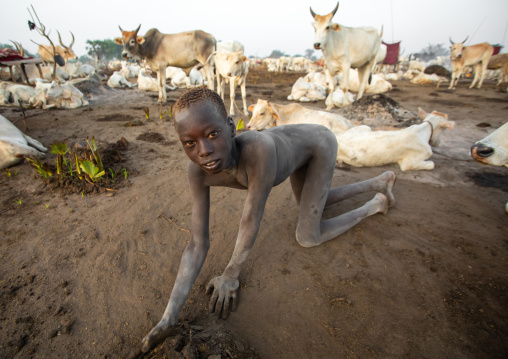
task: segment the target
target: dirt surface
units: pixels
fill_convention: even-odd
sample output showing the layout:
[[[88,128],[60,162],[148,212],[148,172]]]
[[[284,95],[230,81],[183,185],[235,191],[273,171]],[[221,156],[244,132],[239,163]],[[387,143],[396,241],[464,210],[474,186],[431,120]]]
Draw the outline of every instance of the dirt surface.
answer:
[[[156,358],[262,358],[506,358],[508,354],[508,217],[503,208],[508,199],[508,169],[484,166],[469,159],[469,147],[506,121],[508,110],[508,94],[496,92],[494,81],[487,81],[481,90],[469,90],[467,80],[461,80],[455,92],[397,81],[387,96],[416,117],[418,107],[447,113],[457,126],[442,136],[442,145],[432,158],[436,165],[435,170],[402,172],[397,165],[369,168],[337,167],[333,186],[367,179],[390,169],[399,176],[394,189],[397,205],[386,214],[372,216],[338,238],[314,248],[304,249],[294,240],[298,210],[288,180],[274,189],[270,195],[256,243],[240,275],[241,286],[239,308],[226,320],[217,320],[207,312],[206,283],[224,270],[232,253],[246,192],[224,188],[211,189],[210,248],[207,259],[185,305],[175,336],[159,346],[149,357]],[[171,291],[183,249],[189,237],[191,202],[186,173],[188,164],[166,111],[185,90],[170,91],[161,121],[157,95],[133,89],[113,90],[86,84],[90,107],[71,110],[27,110],[27,133],[48,147],[55,142],[75,142],[93,136],[101,143],[115,144],[124,137],[128,144],[119,163],[129,171],[129,177],[113,193],[67,194],[34,177],[34,170],[24,163],[0,174],[0,358],[122,358],[160,320]],[[246,92],[254,102],[259,98],[286,104],[294,81],[301,75],[250,70]],[[333,215],[358,207],[374,195],[367,194],[344,202],[326,214]],[[0,113],[24,129],[18,110],[3,107]],[[305,105],[324,110],[324,101]],[[150,121],[145,118],[144,108],[149,107]],[[48,154],[47,161],[55,161],[55,155]],[[348,110],[333,109],[344,115]]]

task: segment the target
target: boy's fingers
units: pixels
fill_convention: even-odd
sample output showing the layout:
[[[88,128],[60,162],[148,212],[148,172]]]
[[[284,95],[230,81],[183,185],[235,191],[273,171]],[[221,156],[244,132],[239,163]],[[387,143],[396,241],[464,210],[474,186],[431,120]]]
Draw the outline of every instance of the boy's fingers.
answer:
[[[226,296],[222,307],[222,319],[227,319],[228,315],[229,315],[230,297],[228,296]]]
[[[215,311],[216,304],[218,296],[217,290],[214,290],[211,298],[209,302],[209,312],[212,313]]]
[[[237,291],[233,291],[231,295],[232,299],[231,311],[236,311],[238,299]]]

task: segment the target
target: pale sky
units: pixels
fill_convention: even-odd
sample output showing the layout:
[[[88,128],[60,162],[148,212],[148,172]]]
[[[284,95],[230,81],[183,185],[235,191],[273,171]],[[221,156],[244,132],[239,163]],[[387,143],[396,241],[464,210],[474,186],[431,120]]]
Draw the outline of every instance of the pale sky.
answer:
[[[119,24],[124,30],[133,30],[141,23],[140,36],[153,27],[164,33],[172,33],[200,29],[210,33],[218,40],[238,40],[244,44],[246,56],[267,57],[275,48],[289,55],[305,54],[305,50],[313,47],[314,39],[313,19],[309,10],[310,5],[317,14],[323,15],[332,11],[336,4],[334,0],[294,0],[290,1],[264,0],[243,1],[239,0],[144,0],[140,1],[124,0],[120,1],[112,0],[57,1],[53,0],[0,0],[2,16],[0,23],[0,43],[7,43],[11,40],[18,41],[32,53],[36,53],[37,47],[30,39],[46,45],[46,40],[35,31],[30,31],[26,22],[31,18],[27,9],[33,5],[41,21],[51,33],[52,40],[58,44],[57,29],[66,45],[71,41],[70,30],[76,35],[73,48],[78,56],[86,54],[86,40],[98,40],[111,39],[120,36]],[[483,42],[505,45],[501,52],[508,52],[508,0],[342,0],[334,18],[335,22],[345,26],[371,26],[377,29],[384,27],[383,40],[388,43],[402,41],[401,48],[405,55],[418,51],[430,44],[444,44],[449,47],[449,36],[458,43],[469,36],[468,45]],[[313,55],[321,58],[321,51],[317,50]]]

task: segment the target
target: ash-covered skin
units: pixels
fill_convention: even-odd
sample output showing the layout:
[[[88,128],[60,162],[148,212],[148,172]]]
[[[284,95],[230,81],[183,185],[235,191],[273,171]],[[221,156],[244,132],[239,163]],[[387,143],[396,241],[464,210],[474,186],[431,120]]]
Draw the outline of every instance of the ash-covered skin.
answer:
[[[188,176],[193,200],[191,238],[183,254],[173,290],[161,321],[145,336],[130,357],[138,357],[146,353],[170,335],[178,320],[180,312],[194,282],[202,267],[210,245],[209,236],[210,186],[224,186],[247,190],[248,194],[245,202],[234,252],[222,275],[211,280],[206,290],[212,292],[209,308],[219,318],[226,318],[230,310],[234,310],[237,304],[240,271],[254,244],[257,235],[267,199],[271,189],[289,178],[300,210],[296,234],[297,241],[304,247],[316,246],[345,232],[365,218],[378,212],[385,213],[395,202],[392,193],[395,176],[394,172],[386,172],[375,178],[341,187],[330,188],[336,160],[337,144],[335,135],[323,125],[289,125],[276,127],[262,132],[251,131],[235,136],[235,127],[231,118],[227,118],[219,103],[209,98],[208,95],[183,107],[178,101],[175,107],[175,127],[185,152],[191,160],[188,171]],[[374,198],[359,208],[339,216],[325,220],[320,219],[324,208],[356,194],[369,191],[378,192]],[[210,90],[199,88],[189,91],[205,91]]]

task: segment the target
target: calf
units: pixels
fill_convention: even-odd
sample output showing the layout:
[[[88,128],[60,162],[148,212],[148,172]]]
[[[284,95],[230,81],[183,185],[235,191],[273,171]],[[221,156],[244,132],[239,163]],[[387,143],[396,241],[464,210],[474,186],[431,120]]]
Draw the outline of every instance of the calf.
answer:
[[[224,101],[225,83],[230,82],[230,115],[234,115],[235,93],[236,86],[240,85],[245,116],[248,115],[246,100],[246,80],[248,72],[247,58],[244,55],[242,51],[229,52],[222,50],[216,53],[215,59],[217,82],[217,89],[220,96]]]
[[[337,160],[341,161],[356,167],[379,166],[394,163],[398,163],[402,171],[413,170],[433,170],[434,162],[425,160],[432,156],[432,146],[439,146],[442,132],[446,129],[454,128],[454,122],[448,120],[448,115],[434,111],[429,115],[419,107],[419,117],[424,120],[422,124],[414,125],[401,130],[389,131],[374,131],[369,127],[364,125],[355,127],[347,131],[337,134],[338,146]]]
[[[321,82],[317,82],[307,81],[313,78],[304,78],[300,77],[295,83],[292,88],[291,94],[286,98],[291,101],[309,102],[313,102],[327,99],[326,98],[326,84],[323,85]]]
[[[48,150],[39,142],[24,134],[15,126],[11,122],[1,115],[0,116],[0,169],[7,168],[21,161],[25,156],[32,156],[39,159],[45,157],[44,152]]]
[[[353,127],[353,124],[347,119],[339,115],[323,111],[312,110],[304,107],[298,104],[282,105],[271,103],[265,100],[259,99],[256,105],[251,105],[248,110],[253,113],[252,117],[247,125],[247,129],[252,130],[262,130],[281,125],[306,123],[323,125],[336,134],[343,132]]]
[[[111,87],[118,88],[128,87],[130,88],[134,86],[135,85],[131,83],[126,79],[125,75],[125,71],[119,70],[121,71],[115,71],[110,77],[107,82],[107,85]]]
[[[489,135],[481,140],[476,142],[471,148],[471,155],[474,160],[487,165],[502,166],[508,166],[508,122],[507,122]],[[506,203],[505,208],[506,213],[508,213],[508,203]]]
[[[150,76],[151,71],[149,70],[144,69],[140,69],[138,76],[138,88],[141,90],[146,91],[159,92],[159,88],[158,84],[156,80]],[[174,90],[177,88],[175,87],[171,87],[167,85],[166,84],[166,88],[170,90]]]

